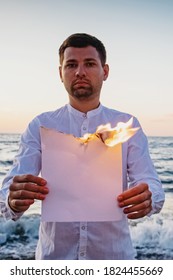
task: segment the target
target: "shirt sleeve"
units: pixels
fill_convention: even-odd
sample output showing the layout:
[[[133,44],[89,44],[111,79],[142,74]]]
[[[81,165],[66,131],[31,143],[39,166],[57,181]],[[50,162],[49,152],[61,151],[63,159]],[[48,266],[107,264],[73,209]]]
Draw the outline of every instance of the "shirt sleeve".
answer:
[[[147,183],[152,194],[152,209],[148,216],[152,214],[160,212],[164,203],[165,197],[164,191],[162,185],[155,168],[150,156],[149,151],[148,140],[141,127],[137,119],[134,118],[134,127],[140,127],[140,128],[137,132],[128,142],[127,166],[127,171],[129,182],[129,187],[132,187],[140,183]]]
[[[2,183],[2,188],[0,191],[0,211],[6,220],[11,219],[16,220],[21,217],[22,213],[14,212],[9,206],[8,201],[9,187],[12,181],[14,176],[19,175],[30,174],[38,176],[41,169],[41,146],[40,139],[39,124],[36,118],[29,125],[25,132],[22,134],[20,143],[19,147],[19,151],[15,158],[11,169],[7,174],[5,178]]]

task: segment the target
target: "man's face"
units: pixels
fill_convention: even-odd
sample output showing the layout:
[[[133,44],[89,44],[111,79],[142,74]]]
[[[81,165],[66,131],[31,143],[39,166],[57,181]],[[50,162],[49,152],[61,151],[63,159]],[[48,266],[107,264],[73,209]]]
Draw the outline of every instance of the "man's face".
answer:
[[[69,99],[74,98],[77,100],[90,100],[97,97],[99,101],[100,93],[103,81],[107,79],[108,73],[108,65],[102,66],[100,58],[98,53],[96,49],[90,45],[86,47],[82,48],[69,47],[65,50],[64,54],[64,58],[59,70],[60,70],[60,76],[63,83],[69,95]]]

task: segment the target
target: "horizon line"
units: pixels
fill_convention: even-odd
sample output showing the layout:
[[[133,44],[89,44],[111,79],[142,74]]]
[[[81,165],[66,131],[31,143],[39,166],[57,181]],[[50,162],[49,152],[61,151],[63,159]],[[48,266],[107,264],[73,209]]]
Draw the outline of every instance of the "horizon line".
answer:
[[[173,135],[147,135],[146,133],[144,134],[148,137],[160,137],[169,138],[173,137]],[[0,132],[0,135],[4,134],[3,135],[7,134],[7,135],[11,134],[12,135],[13,134],[14,135],[18,134],[16,135],[21,135],[25,132]]]

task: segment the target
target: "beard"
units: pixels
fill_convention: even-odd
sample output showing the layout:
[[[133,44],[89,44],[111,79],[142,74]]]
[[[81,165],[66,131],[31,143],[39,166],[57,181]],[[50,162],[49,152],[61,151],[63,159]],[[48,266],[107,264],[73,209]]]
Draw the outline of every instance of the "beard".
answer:
[[[93,89],[91,85],[81,86],[76,85],[72,85],[71,87],[70,94],[73,98],[74,97],[79,100],[84,100],[90,98],[94,93]]]
[[[92,97],[93,93],[92,90],[84,88],[79,88],[79,89],[71,91],[71,95],[74,97],[76,97],[76,98],[81,100],[84,99],[88,99],[91,95]]]

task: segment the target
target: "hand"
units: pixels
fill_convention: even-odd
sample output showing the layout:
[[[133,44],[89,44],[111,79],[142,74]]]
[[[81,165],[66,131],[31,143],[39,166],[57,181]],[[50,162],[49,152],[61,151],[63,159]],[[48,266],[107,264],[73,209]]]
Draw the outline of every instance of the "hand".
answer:
[[[10,208],[14,211],[17,212],[23,212],[25,211],[34,203],[35,199],[42,200],[44,200],[49,191],[47,187],[45,186],[47,183],[44,179],[39,177],[27,174],[28,175],[25,175],[15,176],[9,188],[10,191],[8,200]]]
[[[134,219],[141,218],[147,215],[152,209],[152,194],[149,189],[148,185],[146,183],[142,183],[138,185],[126,191],[125,191],[117,197],[117,199],[119,203],[119,207],[123,208],[124,207],[125,207],[123,211],[127,216],[129,219]]]

